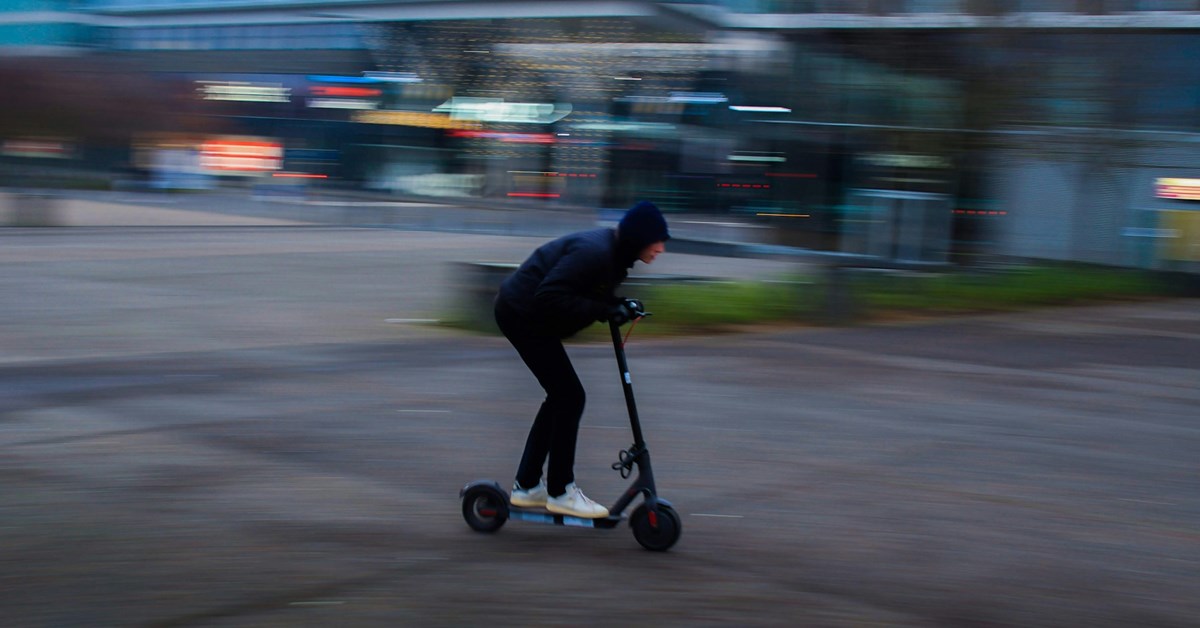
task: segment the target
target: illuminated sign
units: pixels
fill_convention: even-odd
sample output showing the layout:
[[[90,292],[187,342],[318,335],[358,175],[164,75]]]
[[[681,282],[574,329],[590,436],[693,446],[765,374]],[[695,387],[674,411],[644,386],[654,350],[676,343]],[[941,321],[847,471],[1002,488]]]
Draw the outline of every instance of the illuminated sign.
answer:
[[[556,122],[567,116],[573,110],[570,104],[530,103],[513,103],[505,102],[501,99],[466,97],[454,97],[433,109],[434,112],[449,113],[453,118],[463,120],[475,120],[496,123],[537,123],[546,124]]]
[[[754,106],[734,105],[729,107],[729,109],[741,112],[764,113],[790,113],[793,111],[789,108],[777,106]]]
[[[257,83],[233,81],[197,81],[199,86],[197,90],[203,99],[219,101],[260,102],[274,102],[285,103],[290,101],[291,89],[278,83]]]
[[[1200,200],[1200,179],[1192,178],[1156,178],[1156,197],[1161,198],[1183,200]]]
[[[734,153],[727,156],[728,161],[745,162],[776,163],[784,163],[788,160],[782,153],[759,152],[747,152]]]
[[[310,108],[333,109],[371,110],[378,108],[378,103],[372,100],[341,98],[312,98],[307,101]]]
[[[377,97],[382,95],[382,90],[374,88],[336,86],[314,86],[310,88],[310,93],[315,96],[330,97],[353,97],[358,98]]]
[[[373,87],[344,86],[317,85],[309,88],[309,92],[313,97],[308,99],[307,105],[311,108],[367,110],[377,109],[379,105],[379,99],[383,94],[381,89]]]
[[[476,139],[494,139],[504,142],[546,144],[555,142],[555,136],[547,133],[523,133],[501,132],[468,130],[450,132],[452,137],[462,137]]]
[[[364,77],[378,81],[400,83],[419,83],[424,80],[412,73],[396,72],[374,71],[368,71],[363,73]]]
[[[59,159],[72,157],[74,152],[71,144],[62,140],[25,138],[4,140],[0,148],[1,155],[14,157],[49,158]]]
[[[245,138],[216,138],[203,142],[200,151],[200,164],[203,169],[228,174],[254,174],[281,169],[283,160],[283,146],[281,142],[267,139]]]
[[[448,129],[477,129],[482,126],[477,122],[453,119],[449,114],[403,111],[363,111],[353,114],[353,121],[361,123],[407,126]]]
[[[308,75],[307,80],[314,82],[327,82],[338,83],[361,84],[371,84],[381,82],[381,79],[364,76],[346,76],[324,75]]]
[[[940,156],[932,155],[889,153],[876,153],[860,156],[861,160],[869,164],[880,167],[923,169],[945,169],[950,168],[952,164],[947,159]]]

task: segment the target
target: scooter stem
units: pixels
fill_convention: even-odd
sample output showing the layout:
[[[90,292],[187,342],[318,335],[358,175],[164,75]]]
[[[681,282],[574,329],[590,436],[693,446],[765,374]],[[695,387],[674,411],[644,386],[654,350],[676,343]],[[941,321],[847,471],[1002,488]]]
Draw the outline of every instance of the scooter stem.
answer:
[[[620,372],[623,389],[634,439],[634,448],[644,448],[645,444],[641,428],[632,388],[631,379],[619,327],[615,322],[609,322],[615,354]]]

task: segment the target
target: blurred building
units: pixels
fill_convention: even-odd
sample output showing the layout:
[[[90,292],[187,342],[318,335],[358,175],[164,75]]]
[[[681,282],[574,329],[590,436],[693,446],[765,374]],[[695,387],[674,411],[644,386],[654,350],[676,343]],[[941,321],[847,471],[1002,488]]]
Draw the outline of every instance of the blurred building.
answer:
[[[104,19],[76,11],[85,3],[79,0],[9,0],[0,4],[0,53],[9,56],[49,56],[77,54],[80,50],[90,46],[94,39],[98,22]]]
[[[189,86],[212,128],[238,145],[279,152],[278,169],[327,178],[322,184],[388,190],[407,195],[518,199],[565,206],[618,207],[646,197],[671,210],[742,214],[775,225],[784,243],[907,259],[968,261],[995,254],[1131,265],[1195,264],[1200,117],[1200,0],[730,0],[702,2],[587,1],[95,0],[71,2],[24,2],[0,15],[6,46],[69,48]]]

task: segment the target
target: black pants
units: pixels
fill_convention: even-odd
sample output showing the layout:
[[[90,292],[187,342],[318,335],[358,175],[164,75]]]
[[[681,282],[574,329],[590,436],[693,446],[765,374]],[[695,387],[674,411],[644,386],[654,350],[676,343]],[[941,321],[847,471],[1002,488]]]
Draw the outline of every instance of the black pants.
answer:
[[[542,476],[542,468],[548,458],[547,485],[549,495],[556,496],[564,493],[568,484],[574,481],[573,469],[578,430],[585,403],[585,393],[560,339],[532,327],[501,302],[497,302],[495,312],[496,320],[501,330],[514,347],[547,394],[538,412],[528,435],[524,451],[515,479],[522,488],[531,488],[537,485]]]

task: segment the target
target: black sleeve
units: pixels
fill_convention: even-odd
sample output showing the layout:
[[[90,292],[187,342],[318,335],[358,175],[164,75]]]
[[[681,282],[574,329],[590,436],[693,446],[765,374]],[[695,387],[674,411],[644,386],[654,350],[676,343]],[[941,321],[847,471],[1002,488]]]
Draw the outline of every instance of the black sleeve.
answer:
[[[604,284],[611,265],[608,254],[604,250],[585,246],[572,246],[550,269],[535,291],[534,300],[539,310],[553,314],[561,314],[577,319],[603,320],[609,308],[606,294],[595,294],[596,287]]]

